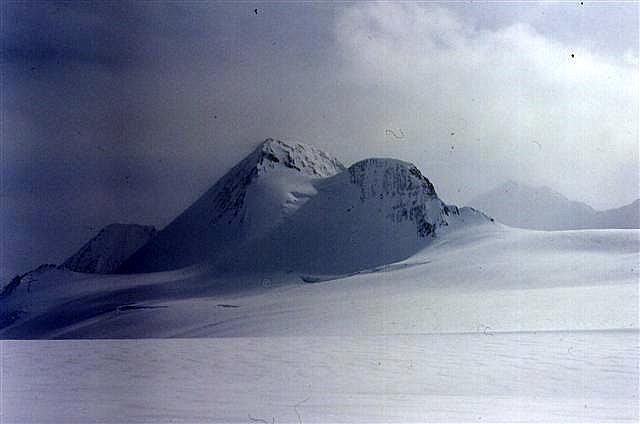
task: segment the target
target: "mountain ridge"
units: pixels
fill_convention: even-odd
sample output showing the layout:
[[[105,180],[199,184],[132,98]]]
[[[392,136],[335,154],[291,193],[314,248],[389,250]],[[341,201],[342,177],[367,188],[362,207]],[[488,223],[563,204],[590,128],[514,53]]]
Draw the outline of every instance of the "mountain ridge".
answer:
[[[263,238],[256,240],[229,254],[217,264],[228,270],[241,269],[274,269],[283,268],[305,272],[329,273],[334,272],[347,273],[402,260],[425,247],[440,233],[459,224],[491,223],[491,218],[471,208],[459,208],[444,203],[438,196],[432,183],[412,164],[397,159],[371,158],[354,163],[345,171],[327,178],[316,180],[313,185],[316,193],[282,225],[276,227]],[[238,255],[238,250],[245,254]]]
[[[279,140],[268,138],[254,149],[251,153],[232,168],[200,197],[169,224],[159,232],[157,236],[128,259],[117,271],[122,273],[160,271],[179,268],[209,259],[215,254],[248,237],[254,237],[266,231],[277,221],[277,217],[270,217],[261,220],[260,225],[256,224],[247,226],[242,225],[249,219],[247,205],[257,185],[257,181],[277,179],[281,173],[290,178],[299,179],[302,186],[309,179],[326,177],[346,169],[339,161],[317,148],[298,143],[289,144]],[[270,204],[263,204],[264,210],[274,212],[275,207]],[[181,246],[181,251],[172,248],[173,244]],[[254,231],[250,234],[246,233],[248,227]],[[280,199],[272,199],[275,203]]]
[[[488,191],[473,198],[468,204],[484,211],[506,225],[527,229],[544,230],[598,229],[611,228],[640,228],[640,199],[618,208],[603,210],[597,210],[585,203],[569,199],[560,193],[546,186],[535,187],[510,180]]]
[[[146,245],[139,250],[118,269],[118,273],[130,273],[164,271],[205,262],[213,263],[223,267],[271,267],[296,258],[298,266],[323,267],[330,263],[341,263],[346,271],[353,271],[359,267],[381,265],[384,261],[402,259],[426,243],[428,236],[434,236],[439,228],[448,226],[460,212],[458,208],[448,206],[439,199],[433,185],[413,164],[395,159],[371,158],[359,161],[347,168],[337,159],[316,148],[299,143],[290,144],[281,140],[267,139],[235,166]],[[383,254],[367,249],[389,241],[394,247]],[[488,222],[489,218],[476,211],[465,210],[465,216]],[[315,249],[324,253],[314,256],[308,249]],[[364,203],[370,208],[355,207]]]
[[[249,249],[254,260],[244,261],[244,266],[270,267],[262,244],[268,243],[266,250],[286,251],[289,258],[297,258],[299,267],[314,261],[310,252],[307,257],[299,257],[301,240],[306,240],[309,248],[325,247],[324,264],[341,262],[347,272],[402,259],[423,247],[433,237],[451,224],[489,222],[494,221],[478,210],[448,205],[439,198],[432,183],[411,163],[391,158],[371,158],[360,160],[347,168],[336,158],[315,147],[268,138],[234,166],[162,230],[134,224],[112,224],[105,227],[59,267],[76,272],[104,274],[114,273],[123,274],[174,270],[201,263],[207,263],[225,266],[239,262],[233,257],[244,255],[243,249]],[[383,253],[370,251],[361,258],[354,257],[373,246],[390,243]],[[286,262],[286,255],[279,259],[270,257],[274,264]],[[333,234],[328,239],[325,231]],[[341,248],[334,247],[337,241]]]
[[[111,273],[121,266],[124,261],[155,236],[157,232],[155,227],[132,224],[113,223],[104,227],[99,233],[83,245],[77,252],[62,263],[60,267],[76,272],[88,273],[107,274]]]

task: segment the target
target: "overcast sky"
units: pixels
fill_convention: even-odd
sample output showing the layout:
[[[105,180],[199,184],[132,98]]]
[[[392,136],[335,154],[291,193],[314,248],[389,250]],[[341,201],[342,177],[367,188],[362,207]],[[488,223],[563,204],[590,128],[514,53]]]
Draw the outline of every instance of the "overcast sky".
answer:
[[[339,157],[347,165],[368,156],[391,156],[414,162],[433,183],[444,201],[459,204],[510,179],[536,186],[544,185],[600,209],[621,206],[639,197],[638,118],[638,3],[575,2],[529,3],[232,3],[94,2],[88,3],[2,2],[2,114],[1,187],[2,279],[45,262],[60,263],[106,224],[120,221],[164,226],[261,141],[270,136],[316,145]]]

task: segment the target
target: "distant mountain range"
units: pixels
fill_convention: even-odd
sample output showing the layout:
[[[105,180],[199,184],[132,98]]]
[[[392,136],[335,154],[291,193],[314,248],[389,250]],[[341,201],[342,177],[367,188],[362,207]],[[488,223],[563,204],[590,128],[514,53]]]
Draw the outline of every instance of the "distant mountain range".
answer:
[[[640,228],[640,200],[636,200],[630,204],[614,209],[599,211],[584,203],[570,200],[561,194],[547,187],[534,187],[510,181],[494,189],[478,196],[469,202],[470,206],[477,208],[493,217],[498,221],[513,227],[542,230],[597,229],[614,228],[623,229]]]

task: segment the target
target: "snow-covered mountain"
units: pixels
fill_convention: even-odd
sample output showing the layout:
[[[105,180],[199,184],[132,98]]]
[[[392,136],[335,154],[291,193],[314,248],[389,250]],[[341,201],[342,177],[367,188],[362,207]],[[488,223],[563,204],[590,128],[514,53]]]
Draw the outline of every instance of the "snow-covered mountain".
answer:
[[[100,288],[101,297],[84,305],[85,286],[78,293],[72,281],[87,279],[69,271],[80,273],[147,273],[143,278],[125,281],[149,281],[156,287],[146,294],[158,299],[168,295],[157,284],[162,277],[151,272],[166,271],[235,275],[294,273],[309,281],[338,278],[404,260],[429,246],[438,237],[462,228],[494,224],[492,219],[473,209],[446,205],[438,196],[432,183],[412,164],[394,159],[366,159],[346,168],[336,159],[313,147],[267,139],[163,230],[157,233],[152,227],[109,225],[60,267],[51,269],[45,277],[15,279],[3,296],[10,314],[1,318],[5,323],[39,314],[60,302],[79,296],[78,304],[71,308],[66,305],[39,324],[47,328],[65,326],[94,315],[96,304],[102,304],[99,312],[121,307],[120,289],[128,293],[128,284]],[[204,290],[200,284],[186,285],[172,295],[190,297]],[[31,294],[27,281],[38,281],[37,294]]]
[[[122,265],[126,259],[151,240],[156,234],[156,229],[152,226],[147,226],[132,224],[122,224],[114,223],[103,228],[95,237],[90,240],[77,252],[66,260],[61,266],[74,272],[105,274],[112,273]]]
[[[288,144],[278,140],[267,139],[242,161],[234,167],[145,246],[133,255],[121,268],[121,272],[145,272],[175,269],[201,262],[213,260],[233,247],[263,235],[302,205],[314,192],[311,182],[315,179],[331,176],[346,169],[339,161],[316,148],[297,143]]]
[[[570,200],[561,194],[547,187],[533,187],[510,181],[498,187],[476,197],[469,202],[470,205],[483,211],[504,224],[515,227],[540,230],[596,229],[603,228],[640,228],[640,202],[636,201],[620,208],[602,211],[598,211],[584,203]]]
[[[404,259],[423,248],[451,225],[455,226],[464,223],[487,223],[491,220],[483,214],[470,208],[460,208],[446,205],[437,195],[433,185],[414,165],[399,160],[378,158],[364,160],[329,178],[314,180],[306,192],[307,202],[261,239],[256,239],[225,256],[218,264],[230,269],[284,269],[323,273],[338,273],[351,272]]]
[[[347,169],[336,159],[313,147],[268,139],[225,175],[199,199],[128,260],[119,271],[126,273],[170,270],[204,262],[228,269],[294,268],[328,272],[352,271],[405,258],[422,247],[442,228],[461,218],[459,208],[446,206],[437,196],[433,185],[412,164],[390,159],[370,159],[359,162]],[[480,213],[465,208],[462,215],[471,220],[489,220]]]

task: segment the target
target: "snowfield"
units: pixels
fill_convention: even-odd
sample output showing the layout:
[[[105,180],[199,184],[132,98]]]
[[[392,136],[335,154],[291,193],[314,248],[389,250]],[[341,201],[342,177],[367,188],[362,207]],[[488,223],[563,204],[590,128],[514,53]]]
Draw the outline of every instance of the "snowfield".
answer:
[[[640,230],[588,230],[543,232],[508,228],[475,209],[444,204],[432,184],[413,164],[393,159],[367,159],[345,168],[339,161],[312,147],[267,139],[172,222],[125,260],[118,246],[130,250],[130,238],[101,233],[75,256],[84,267],[116,258],[122,275],[83,274],[48,265],[15,279],[0,292],[1,422],[241,422],[245,423],[487,421],[638,421],[638,309]]]
[[[2,422],[75,423],[111,422],[161,423],[229,423],[436,422],[614,422],[638,420],[638,332],[607,331],[603,332],[559,332],[539,333],[422,335],[342,337],[279,337],[158,340],[32,341],[24,342],[6,341],[2,343],[4,361]]]
[[[202,266],[164,273],[117,276],[92,276],[51,269],[30,286],[18,287],[10,307],[26,311],[19,320],[0,333],[6,340],[26,334],[47,338],[134,338],[138,337],[209,338],[172,340],[2,341],[2,422],[297,422],[556,421],[570,422],[619,421],[637,422],[639,373],[638,276],[639,230],[591,230],[540,233],[492,224],[452,226],[423,250],[401,262],[344,275],[304,274],[294,272],[216,274]]]
[[[640,230],[588,230],[557,232],[540,232],[514,229],[491,223],[453,228],[442,234],[426,248],[404,261],[341,275],[277,272],[219,274],[204,267],[152,274],[98,276],[53,269],[29,284],[21,284],[5,302],[9,311],[23,311],[16,323],[0,330],[2,338],[92,338],[322,336],[336,336],[538,331],[613,330],[638,330],[638,256]]]

